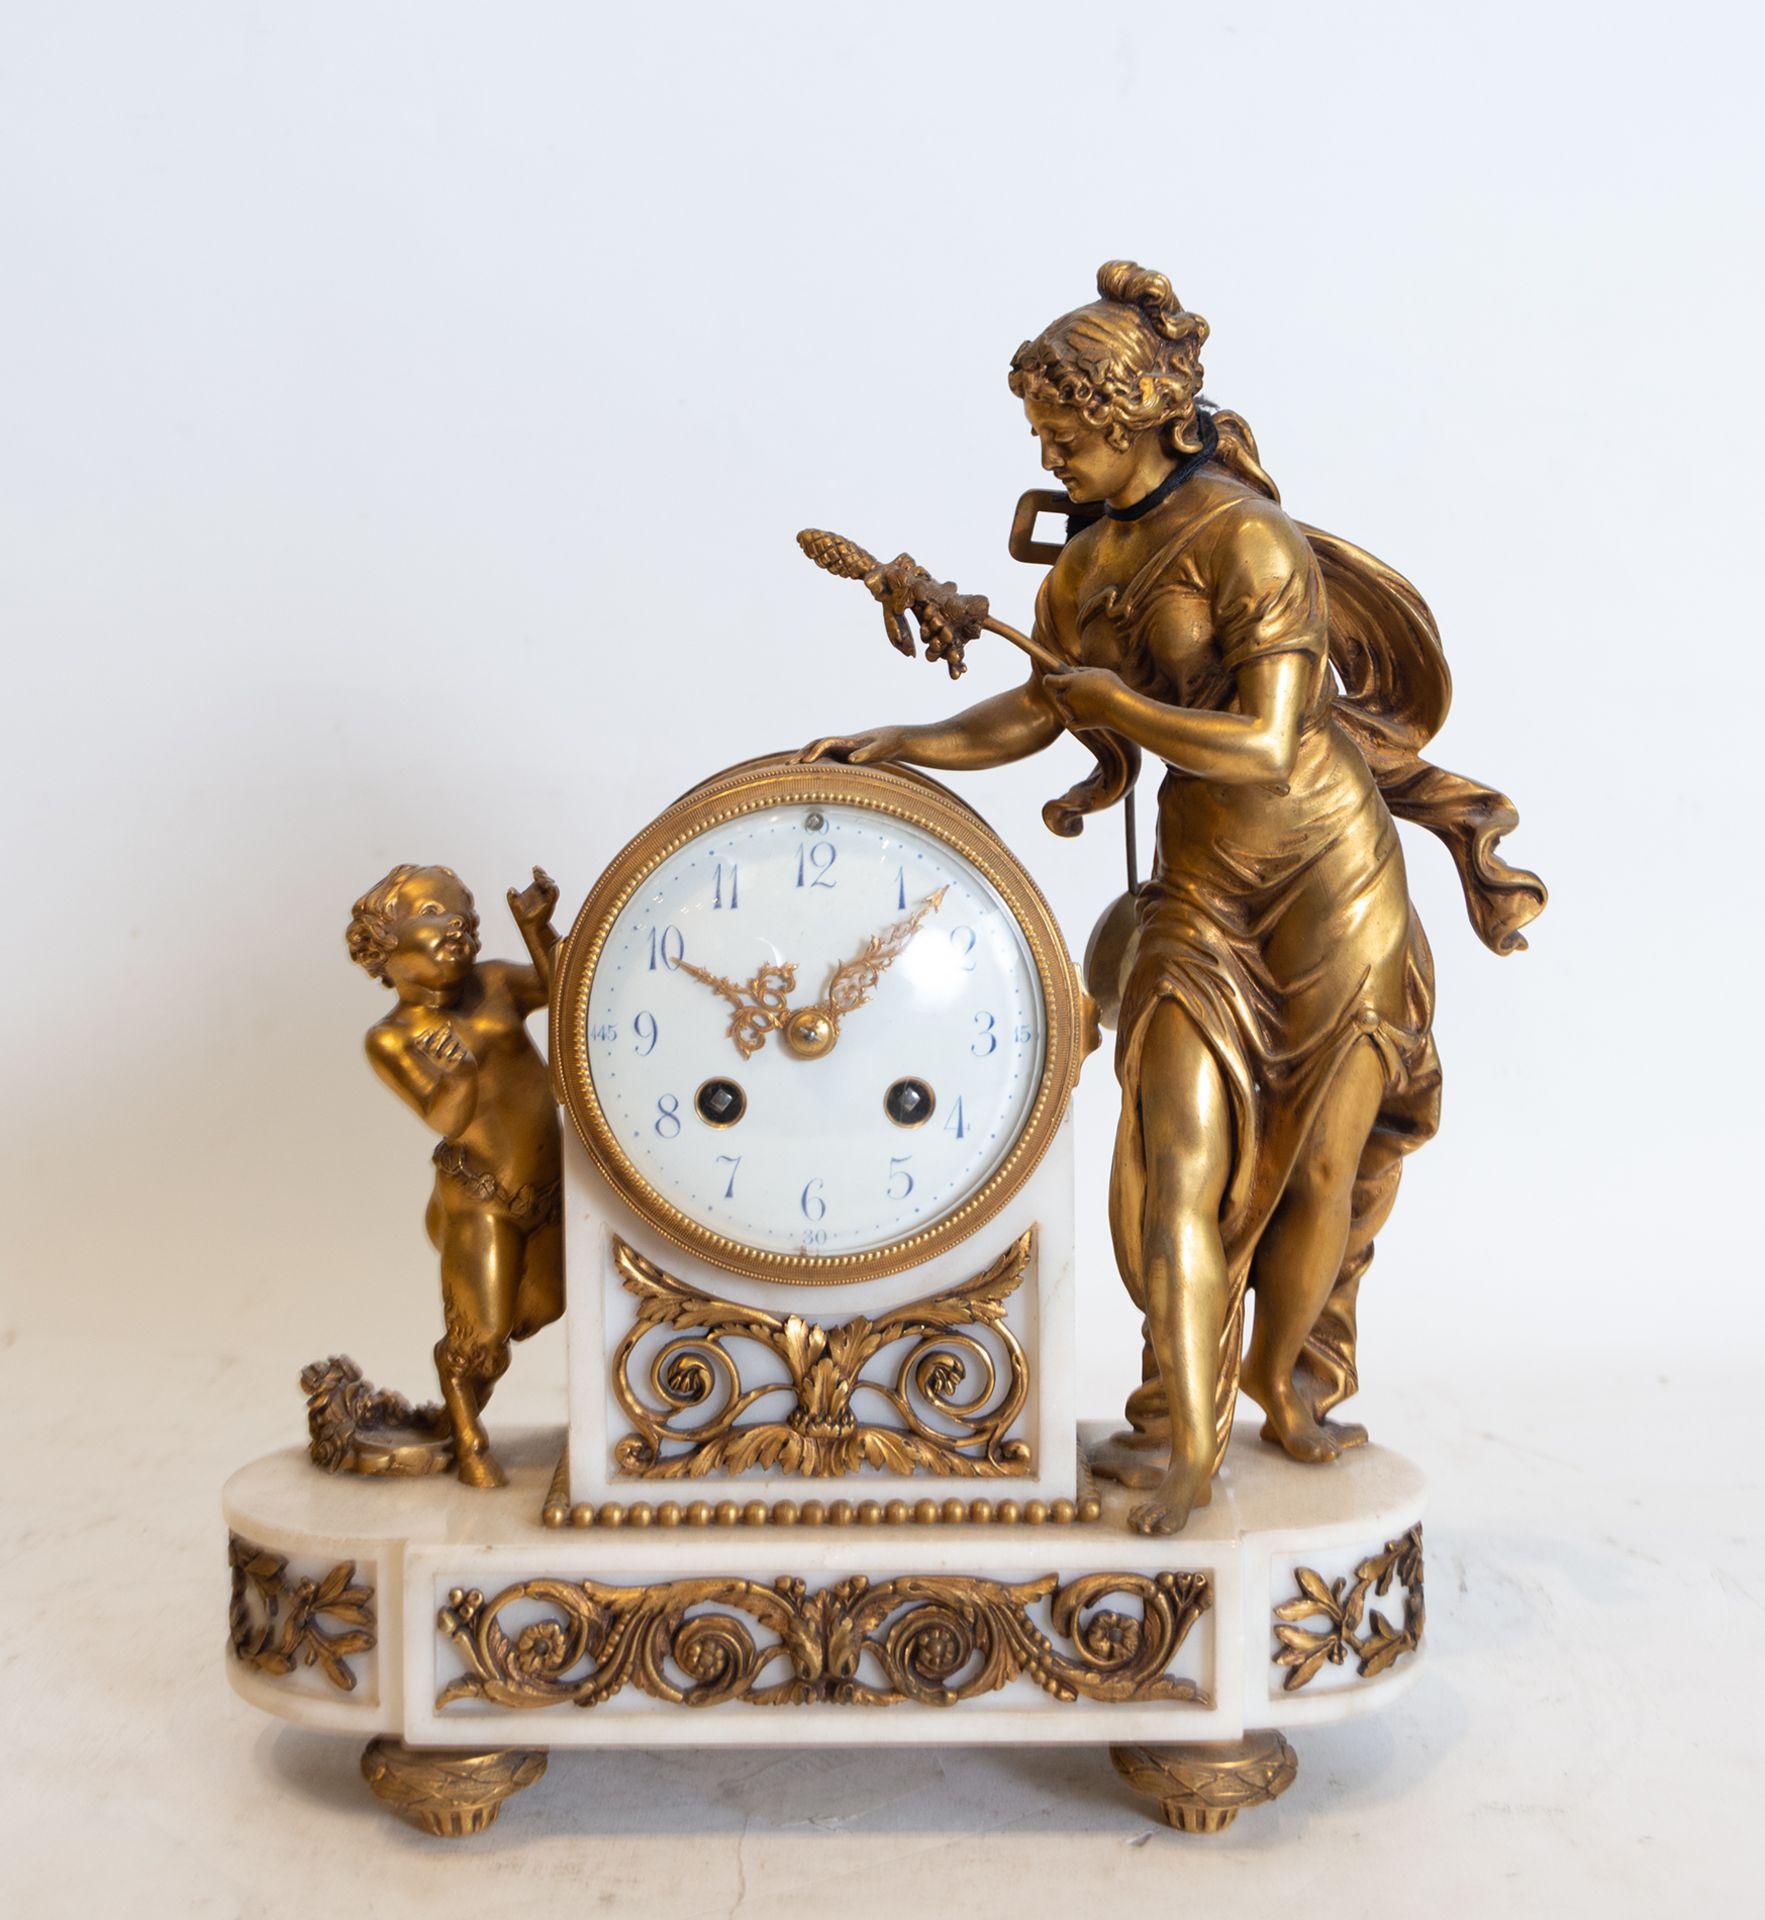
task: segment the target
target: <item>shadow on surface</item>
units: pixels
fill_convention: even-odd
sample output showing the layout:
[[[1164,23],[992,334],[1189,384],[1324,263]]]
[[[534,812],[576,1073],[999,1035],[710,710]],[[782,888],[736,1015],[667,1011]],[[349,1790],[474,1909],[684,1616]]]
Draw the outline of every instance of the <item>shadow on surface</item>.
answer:
[[[544,1780],[506,1803],[497,1827],[474,1842],[433,1841],[398,1822],[375,1802],[357,1773],[358,1742],[295,1728],[267,1729],[257,1747],[259,1762],[280,1790],[352,1819],[384,1822],[419,1848],[478,1847],[544,1835],[608,1838],[754,1833],[947,1835],[1027,1829],[1040,1835],[1116,1833],[1136,1846],[1150,1839],[1211,1851],[1255,1851],[1302,1835],[1315,1811],[1370,1811],[1405,1797],[1456,1741],[1464,1727],[1463,1705],[1448,1687],[1423,1680],[1407,1702],[1400,1720],[1426,1724],[1427,1742],[1409,1741],[1379,1718],[1307,1730],[1292,1736],[1301,1760],[1298,1780],[1281,1802],[1246,1813],[1226,1835],[1201,1838],[1176,1834],[1116,1776],[1104,1746],[607,1750],[553,1750]]]

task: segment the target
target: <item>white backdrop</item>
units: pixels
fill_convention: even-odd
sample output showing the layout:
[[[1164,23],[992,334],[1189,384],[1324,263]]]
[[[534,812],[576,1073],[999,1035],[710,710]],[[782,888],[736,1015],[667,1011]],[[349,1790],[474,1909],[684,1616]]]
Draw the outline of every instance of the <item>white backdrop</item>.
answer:
[[[358,1042],[384,1002],[342,949],[349,902],[395,860],[447,861],[478,891],[491,953],[519,950],[500,895],[540,859],[576,905],[613,851],[681,788],[731,761],[840,728],[945,711],[950,683],[888,651],[866,598],[810,569],[791,536],[813,523],[919,559],[1025,620],[1034,580],[1003,552],[1016,494],[1043,478],[1003,372],[1017,342],[1090,294],[1098,262],[1122,254],[1163,269],[1212,326],[1207,391],[1248,416],[1290,508],[1408,572],[1439,615],[1459,693],[1437,757],[1514,795],[1524,822],[1506,850],[1554,889],[1528,955],[1500,963],[1475,941],[1445,852],[1406,829],[1412,878],[1439,961],[1443,1135],[1414,1160],[1364,1294],[1366,1417],[1401,1445],[1400,1382],[1464,1439],[1488,1429],[1496,1384],[1550,1395],[1601,1378],[1697,1381],[1759,1345],[1756,736],[1760,705],[1757,13],[1740,5],[1523,7],[890,5],[217,4],[63,1],[10,8],[0,75],[0,629],[7,647],[4,841],[10,934],[3,1407],[14,1459],[187,1475],[195,1527],[225,1464],[299,1433],[298,1364],[344,1347],[375,1377],[420,1393],[439,1315],[422,1229],[428,1140],[367,1073]],[[1037,811],[1084,763],[1065,747],[1028,767],[959,782],[1044,883],[1076,949],[1120,878],[1116,821],[1059,843]],[[1134,1322],[1108,1261],[1103,1189],[1115,1094],[1105,1054],[1083,1085],[1081,1404],[1112,1410],[1136,1374]],[[562,1341],[520,1352],[501,1408],[556,1413]],[[74,1446],[53,1438],[97,1389],[132,1415]],[[978,645],[963,696],[1016,678],[1009,650]],[[1660,1421],[1657,1468],[1696,1437],[1690,1414]],[[167,1407],[215,1409],[199,1441],[173,1437]]]

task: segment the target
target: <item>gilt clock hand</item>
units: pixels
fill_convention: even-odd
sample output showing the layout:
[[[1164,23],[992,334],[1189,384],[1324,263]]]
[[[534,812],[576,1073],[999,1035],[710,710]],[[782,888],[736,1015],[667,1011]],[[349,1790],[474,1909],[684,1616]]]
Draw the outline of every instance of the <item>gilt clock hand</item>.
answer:
[[[821,1003],[836,1020],[870,1000],[883,974],[909,945],[926,917],[940,907],[948,887],[940,887],[920,904],[913,913],[873,936],[861,953],[835,967]]]
[[[791,1016],[788,998],[797,983],[795,963],[763,965],[748,983],[739,985],[681,958],[675,965],[727,1000],[734,1009],[727,1031],[745,1060],[763,1047],[767,1034],[779,1028]]]

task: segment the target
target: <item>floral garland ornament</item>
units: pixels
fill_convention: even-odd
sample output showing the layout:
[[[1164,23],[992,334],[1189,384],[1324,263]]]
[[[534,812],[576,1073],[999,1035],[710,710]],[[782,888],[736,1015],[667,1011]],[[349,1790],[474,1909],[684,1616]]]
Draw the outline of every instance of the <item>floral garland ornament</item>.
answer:
[[[229,1534],[229,1553],[232,1583],[228,1635],[233,1656],[257,1671],[275,1677],[288,1676],[300,1665],[317,1665],[336,1688],[347,1693],[356,1687],[357,1675],[348,1663],[350,1656],[370,1651],[376,1644],[373,1588],[355,1585],[355,1562],[340,1562],[319,1580],[288,1577],[287,1559],[236,1534]]]
[[[1357,1566],[1352,1587],[1344,1577],[1328,1584],[1311,1568],[1299,1567],[1293,1571],[1300,1593],[1275,1608],[1276,1665],[1289,1669],[1282,1690],[1295,1692],[1310,1682],[1325,1664],[1342,1665],[1353,1654],[1359,1678],[1372,1678],[1418,1648],[1425,1625],[1422,1529],[1420,1523]],[[1368,1595],[1385,1596],[1395,1583],[1405,1590],[1402,1624],[1390,1622],[1376,1609],[1367,1611]],[[1315,1618],[1326,1622],[1321,1630],[1298,1624]]]

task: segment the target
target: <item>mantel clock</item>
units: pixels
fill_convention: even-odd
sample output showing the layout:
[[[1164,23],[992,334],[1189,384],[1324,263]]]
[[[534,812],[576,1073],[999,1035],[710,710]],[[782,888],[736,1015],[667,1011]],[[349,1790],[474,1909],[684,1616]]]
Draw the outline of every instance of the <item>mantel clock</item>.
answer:
[[[1357,1393],[1363,1284],[1407,1158],[1435,1134],[1440,1095],[1431,953],[1410,899],[1396,822],[1423,827],[1454,859],[1475,933],[1498,954],[1520,951],[1546,889],[1497,851],[1518,815],[1503,793],[1422,757],[1446,718],[1452,683],[1435,619],[1411,582],[1366,551],[1289,515],[1245,419],[1202,394],[1203,321],[1159,274],[1118,259],[1098,270],[1097,299],[1060,316],[1012,356],[1007,380],[1058,490],[1023,495],[1007,550],[1042,573],[1028,632],[996,618],[986,597],[825,529],[797,536],[816,566],[867,589],[893,647],[960,676],[970,644],[1017,648],[1021,682],[944,718],[833,735],[708,777],[630,839],[559,940],[547,875],[507,895],[527,960],[483,959],[475,898],[452,869],[401,863],[354,904],[347,949],[393,1001],[366,1037],[374,1071],[434,1138],[425,1224],[440,1259],[442,1405],[413,1407],[337,1354],[305,1370],[309,1443],[244,1467],[226,1487],[233,1685],[256,1706],[309,1726],[369,1735],[362,1772],[397,1813],[433,1834],[479,1832],[559,1747],[1092,1743],[1181,1831],[1212,1834],[1288,1790],[1298,1764],[1283,1731],[1389,1707],[1416,1676],[1425,1627],[1422,1475],[1336,1410]],[[1061,835],[1119,808],[1127,890],[1103,910],[1080,974],[1038,889],[988,824],[933,778],[1023,761],[1070,740],[1095,762],[1042,816]],[[1087,1247],[1107,1246],[1142,1325],[1124,1431],[1076,1421],[1072,1089],[1104,1023],[1121,1096],[1109,1188]],[[570,1377],[567,1429],[488,1434],[483,1413],[519,1342],[564,1318]],[[1133,797],[1142,768],[1160,770],[1151,876],[1142,885]],[[550,1006],[545,1060],[528,1024]]]
[[[1004,1482],[983,1491],[1078,1514],[1076,1446],[1067,1396],[1044,1393],[1036,1353],[1070,1311],[1071,1219],[1065,1111],[1096,1017],[1048,905],[1009,850],[974,811],[928,777],[903,770],[779,759],[746,763],[696,786],[636,836],[594,887],[560,953],[553,984],[553,1072],[582,1149],[565,1155],[567,1257],[573,1280],[571,1466],[554,1508],[581,1522],[658,1504],[657,1482],[687,1480],[716,1519],[809,1502],[837,1521],[899,1499],[921,1506],[930,1480]]]

